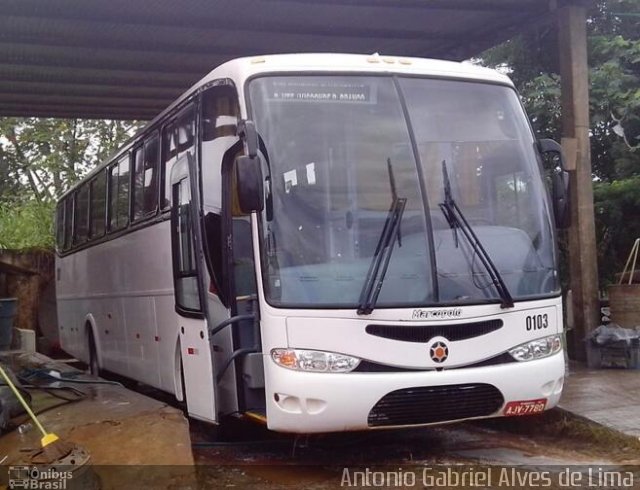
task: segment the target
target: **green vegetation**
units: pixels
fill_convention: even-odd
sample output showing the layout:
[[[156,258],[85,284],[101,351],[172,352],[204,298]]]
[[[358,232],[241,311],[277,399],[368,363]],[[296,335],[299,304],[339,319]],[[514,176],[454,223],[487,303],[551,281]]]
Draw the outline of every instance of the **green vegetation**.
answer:
[[[139,122],[37,118],[0,118],[0,248],[20,249],[27,248],[50,248],[54,245],[53,224],[55,203],[58,197],[99,163],[105,159],[140,127]]]
[[[33,199],[27,199],[22,202],[9,204],[0,202],[0,249],[14,249],[53,248],[54,244],[53,222],[55,205],[53,200],[40,201]]]
[[[622,269],[629,250],[635,239],[640,236],[640,3],[636,0],[599,0],[590,14],[588,24],[588,52],[590,68],[590,88],[591,144],[600,280],[603,287],[612,282],[614,274]],[[550,137],[560,141],[560,81],[558,65],[557,32],[552,25],[513,39],[484,53],[480,58],[483,64],[507,71],[516,84],[535,130],[540,137]]]

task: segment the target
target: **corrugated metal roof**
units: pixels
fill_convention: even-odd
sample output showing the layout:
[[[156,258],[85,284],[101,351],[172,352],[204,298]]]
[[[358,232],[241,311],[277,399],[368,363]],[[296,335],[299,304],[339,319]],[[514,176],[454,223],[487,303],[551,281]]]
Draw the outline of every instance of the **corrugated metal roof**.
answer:
[[[296,52],[351,52],[439,58],[458,60],[468,58],[524,29],[551,22],[556,0],[233,0],[0,0],[0,115],[150,119],[195,82],[216,66],[232,58],[262,54]]]

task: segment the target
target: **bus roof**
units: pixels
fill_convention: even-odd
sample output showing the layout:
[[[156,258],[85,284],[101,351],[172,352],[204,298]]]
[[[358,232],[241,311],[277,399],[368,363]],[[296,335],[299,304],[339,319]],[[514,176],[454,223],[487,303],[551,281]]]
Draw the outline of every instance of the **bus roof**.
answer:
[[[248,57],[231,60],[221,65],[205,76],[201,83],[205,83],[219,77],[223,71],[228,75],[235,73],[247,78],[253,75],[264,72],[314,72],[318,71],[337,72],[374,72],[467,78],[476,80],[501,82],[510,84],[508,77],[494,70],[476,65],[469,62],[459,62],[431,59],[380,55],[376,53],[370,55],[354,54],[320,53],[303,53],[299,54],[284,54]]]

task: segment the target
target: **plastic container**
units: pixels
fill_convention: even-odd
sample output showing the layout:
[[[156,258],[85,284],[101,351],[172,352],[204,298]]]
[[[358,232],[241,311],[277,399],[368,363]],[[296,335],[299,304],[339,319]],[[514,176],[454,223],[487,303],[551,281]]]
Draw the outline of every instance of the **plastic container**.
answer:
[[[17,309],[17,298],[5,298],[0,300],[0,350],[7,350],[10,348],[11,344],[13,329],[13,324]]]

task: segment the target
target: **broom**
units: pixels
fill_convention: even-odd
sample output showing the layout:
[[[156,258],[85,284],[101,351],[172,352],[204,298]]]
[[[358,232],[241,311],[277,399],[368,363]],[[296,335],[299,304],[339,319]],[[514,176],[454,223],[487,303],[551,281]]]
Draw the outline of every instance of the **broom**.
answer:
[[[42,450],[37,454],[39,463],[48,464],[63,458],[72,452],[75,446],[71,443],[63,441],[56,434],[47,432],[20,393],[0,363],[0,375],[15,395],[20,403],[42,434],[41,442]]]

